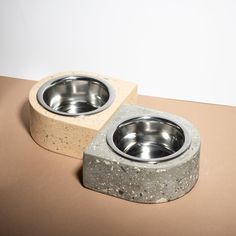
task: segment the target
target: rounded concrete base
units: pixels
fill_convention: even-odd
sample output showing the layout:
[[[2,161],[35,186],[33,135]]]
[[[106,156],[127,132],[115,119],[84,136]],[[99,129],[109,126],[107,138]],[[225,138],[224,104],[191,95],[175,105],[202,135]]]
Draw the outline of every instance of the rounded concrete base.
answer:
[[[180,117],[170,114],[144,108],[139,106],[129,105],[124,105],[115,115],[113,119],[99,132],[89,145],[84,154],[83,173],[83,182],[86,187],[93,190],[113,196],[136,202],[147,203],[161,203],[176,199],[184,195],[191,190],[196,183],[198,178],[199,170],[200,144],[200,137],[198,131],[191,123]],[[191,139],[191,143],[187,150],[174,159],[152,163],[139,162],[125,158],[113,151],[107,143],[106,137],[108,132],[116,123],[120,123],[123,120],[130,117],[130,113],[134,116],[161,116],[173,118],[187,130]]]

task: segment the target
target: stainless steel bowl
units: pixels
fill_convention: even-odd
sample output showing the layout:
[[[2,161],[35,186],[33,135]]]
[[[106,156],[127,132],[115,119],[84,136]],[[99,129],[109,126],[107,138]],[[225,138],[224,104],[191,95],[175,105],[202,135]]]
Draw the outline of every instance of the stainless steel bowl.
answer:
[[[69,116],[91,115],[100,112],[109,107],[112,103],[115,97],[115,93],[111,86],[105,81],[97,79],[91,77],[79,76],[69,76],[67,77],[57,78],[49,81],[42,85],[39,89],[37,95],[38,102],[47,110],[60,115]]]
[[[178,121],[162,116],[155,117],[151,116],[145,116],[143,117],[134,117],[125,120],[114,125],[109,130],[107,134],[107,142],[109,145],[116,153],[125,158],[136,161],[153,163],[162,161],[166,161],[177,157],[188,149],[190,145],[191,141],[190,137],[186,129],[180,125]]]

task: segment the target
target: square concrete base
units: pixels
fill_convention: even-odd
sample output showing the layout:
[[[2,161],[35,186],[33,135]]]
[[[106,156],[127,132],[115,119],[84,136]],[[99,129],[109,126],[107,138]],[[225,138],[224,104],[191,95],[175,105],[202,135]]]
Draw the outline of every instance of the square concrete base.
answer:
[[[116,79],[105,77],[97,74],[81,72],[68,72],[66,73],[62,73],[50,76],[40,81],[33,86],[29,94],[30,110],[30,131],[33,139],[41,146],[49,150],[73,157],[80,158],[81,160],[83,152],[92,139],[97,133],[107,122],[111,117],[123,103],[132,103],[136,101],[137,91],[137,85],[133,83]],[[93,115],[85,116],[69,117],[55,114],[43,108],[38,102],[36,96],[39,88],[46,82],[54,78],[71,75],[92,77],[94,78],[106,80],[113,88],[116,94],[115,99],[111,106],[103,111]]]

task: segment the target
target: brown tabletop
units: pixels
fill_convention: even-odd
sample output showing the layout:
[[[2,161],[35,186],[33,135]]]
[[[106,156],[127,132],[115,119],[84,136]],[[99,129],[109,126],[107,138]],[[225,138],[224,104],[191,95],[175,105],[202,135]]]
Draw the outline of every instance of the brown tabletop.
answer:
[[[0,77],[0,208],[0,235],[25,235],[130,235],[192,235],[236,235],[236,107],[213,105],[143,96],[139,96],[138,104],[183,116],[191,121],[200,131],[202,142],[200,169],[200,177],[196,186],[190,193],[177,200],[162,204],[139,204],[119,199],[89,190],[83,187],[81,183],[81,171],[82,161],[47,151],[36,144],[32,139],[29,133],[28,122],[29,117],[27,98],[30,88],[36,82],[3,77]]]

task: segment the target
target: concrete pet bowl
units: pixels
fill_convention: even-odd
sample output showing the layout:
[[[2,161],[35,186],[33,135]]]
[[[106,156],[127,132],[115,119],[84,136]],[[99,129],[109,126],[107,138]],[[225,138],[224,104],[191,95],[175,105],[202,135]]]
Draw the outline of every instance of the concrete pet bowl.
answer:
[[[30,106],[30,131],[33,138],[39,145],[49,150],[77,158],[82,158],[83,152],[92,139],[96,134],[107,122],[111,117],[124,102],[131,103],[135,101],[137,88],[136,84],[120,80],[109,78],[95,74],[80,72],[71,72],[67,73],[63,73],[50,76],[40,81],[34,85],[30,92],[29,98]]]
[[[155,111],[141,107],[132,105],[124,105],[115,115],[115,116],[97,135],[89,145],[84,154],[83,175],[83,182],[86,187],[106,194],[126,199],[131,201],[147,203],[158,203],[173,200],[182,196],[191,190],[198,178],[199,167],[200,141],[199,133],[191,123],[182,118],[171,114]]]

